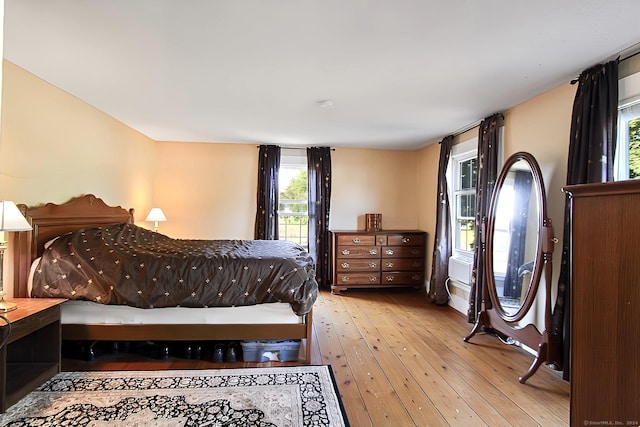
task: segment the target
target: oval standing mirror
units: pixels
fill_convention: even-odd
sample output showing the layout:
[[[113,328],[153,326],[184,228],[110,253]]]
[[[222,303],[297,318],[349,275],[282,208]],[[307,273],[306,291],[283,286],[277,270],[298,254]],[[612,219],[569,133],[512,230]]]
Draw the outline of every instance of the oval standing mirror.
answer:
[[[515,322],[521,320],[528,312],[534,299],[539,285],[541,270],[539,261],[543,255],[539,237],[545,215],[544,208],[544,188],[540,172],[534,159],[527,153],[519,153],[507,161],[495,187],[495,196],[488,215],[486,253],[491,256],[486,257],[487,283],[491,301],[497,311],[505,320]]]
[[[463,339],[468,342],[479,330],[492,330],[538,352],[528,372],[518,378],[522,384],[533,374],[543,362],[554,362],[558,349],[551,346],[549,332],[551,325],[551,259],[554,241],[551,221],[547,218],[545,189],[540,169],[534,157],[530,153],[520,152],[514,154],[507,159],[498,177],[494,190],[486,222],[483,257],[485,268],[485,285],[482,290],[483,297],[475,325],[469,335]],[[545,330],[541,333],[532,323],[522,327],[520,323],[531,309],[543,274],[545,283]]]

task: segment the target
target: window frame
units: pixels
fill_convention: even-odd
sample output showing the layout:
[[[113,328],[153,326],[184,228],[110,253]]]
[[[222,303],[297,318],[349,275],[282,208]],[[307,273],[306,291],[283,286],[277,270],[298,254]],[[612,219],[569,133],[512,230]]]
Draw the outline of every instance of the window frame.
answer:
[[[628,121],[632,119],[627,115],[625,110],[635,109],[640,117],[640,72],[636,66],[633,72],[619,79],[618,104],[618,117],[616,149],[614,156],[614,181],[629,180],[628,165],[629,160],[628,155],[629,146],[628,131]]]
[[[284,174],[282,173],[283,169],[289,169],[299,171],[308,169],[306,149],[294,148],[282,148],[281,150],[278,189],[279,194],[285,189],[289,182],[284,182],[283,178]],[[300,236],[300,240],[287,239],[286,233],[283,233],[283,226],[281,222],[284,213],[278,208],[279,236],[279,240],[291,240],[299,244],[308,250],[309,220],[308,196],[306,201],[307,207],[306,214],[298,213],[287,213],[287,216],[294,216],[302,218],[307,217],[307,223],[305,227],[301,226],[300,230],[306,227],[306,245],[302,243],[304,239]],[[279,197],[279,205],[283,202]],[[307,192],[308,190],[308,182],[307,184]]]
[[[474,216],[470,218],[466,216],[459,215],[460,211],[459,200],[457,196],[472,194],[475,196],[476,188],[464,189],[460,188],[461,184],[460,171],[462,163],[475,158],[477,168],[477,158],[478,138],[475,137],[453,146],[451,152],[449,163],[447,169],[447,176],[450,205],[450,210],[452,230],[452,257],[473,263],[473,250],[466,250],[458,248],[459,236],[458,221],[461,217],[465,219],[469,218],[475,221],[475,206],[474,209]]]
[[[636,119],[640,119],[640,99],[637,99],[632,102],[627,102],[620,105],[618,109],[617,140],[614,164],[615,181],[634,179],[639,179],[629,177],[629,148],[630,143],[628,130],[630,121]]]

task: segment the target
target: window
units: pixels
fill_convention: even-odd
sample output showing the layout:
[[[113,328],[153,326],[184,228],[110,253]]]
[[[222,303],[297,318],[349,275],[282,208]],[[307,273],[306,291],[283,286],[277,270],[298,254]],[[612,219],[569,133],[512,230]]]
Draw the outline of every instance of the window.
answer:
[[[619,99],[618,122],[618,138],[614,162],[615,180],[640,179],[640,72],[636,69],[633,73],[624,77],[619,80]]]
[[[279,239],[293,241],[308,249],[308,190],[306,149],[283,149],[281,151],[281,160],[279,172],[279,207],[278,211],[279,229]]]
[[[615,162],[616,180],[636,179],[640,178],[640,101],[620,109],[618,113],[618,138]]]
[[[452,224],[453,229],[452,238],[454,257],[472,257],[475,243],[475,211],[476,203],[475,199],[477,176],[477,138],[471,140],[453,147],[448,170],[448,180],[450,184],[450,200]]]

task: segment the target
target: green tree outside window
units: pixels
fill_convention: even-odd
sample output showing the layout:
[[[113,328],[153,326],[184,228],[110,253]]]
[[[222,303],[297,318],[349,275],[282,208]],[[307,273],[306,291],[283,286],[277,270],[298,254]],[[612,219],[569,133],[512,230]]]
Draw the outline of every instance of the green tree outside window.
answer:
[[[629,157],[628,155],[629,163],[629,178],[634,179],[640,178],[640,118],[636,118],[629,121]]]

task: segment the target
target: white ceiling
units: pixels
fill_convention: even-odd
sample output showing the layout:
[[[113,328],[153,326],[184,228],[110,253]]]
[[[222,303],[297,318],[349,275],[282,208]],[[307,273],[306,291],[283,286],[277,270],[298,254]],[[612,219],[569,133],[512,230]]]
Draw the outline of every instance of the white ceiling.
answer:
[[[628,0],[254,0],[5,0],[4,58],[158,141],[269,143],[285,146],[327,145],[331,146],[408,149],[420,148],[576,77],[582,70],[633,49],[640,41],[640,0]]]

